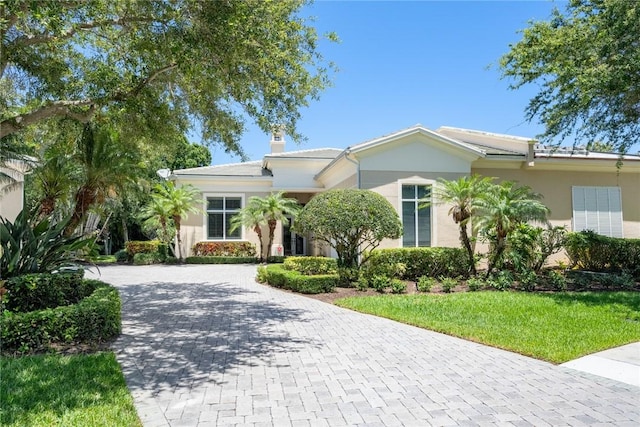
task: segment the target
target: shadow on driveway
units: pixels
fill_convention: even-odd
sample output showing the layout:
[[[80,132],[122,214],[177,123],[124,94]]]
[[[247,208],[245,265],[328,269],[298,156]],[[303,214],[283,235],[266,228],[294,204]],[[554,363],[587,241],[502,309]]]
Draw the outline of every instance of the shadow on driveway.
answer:
[[[292,338],[287,328],[295,327],[296,322],[310,320],[309,313],[303,310],[293,309],[265,300],[264,295],[226,283],[185,283],[149,282],[144,284],[118,285],[123,300],[123,333],[114,346],[125,371],[129,387],[133,390],[140,389],[151,391],[156,394],[162,391],[174,391],[178,387],[193,388],[205,382],[220,384],[225,384],[225,373],[235,373],[226,378],[235,378],[239,370],[246,370],[258,366],[275,366],[275,354],[282,352],[295,352],[303,345],[310,342]]]

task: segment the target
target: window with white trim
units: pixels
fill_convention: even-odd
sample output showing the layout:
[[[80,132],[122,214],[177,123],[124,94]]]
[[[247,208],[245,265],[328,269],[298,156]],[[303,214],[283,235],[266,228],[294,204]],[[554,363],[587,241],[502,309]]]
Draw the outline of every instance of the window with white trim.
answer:
[[[573,217],[573,231],[591,230],[599,234],[611,237],[623,237],[622,224],[623,220],[621,202],[621,192],[619,187],[595,187],[573,186],[572,191]]]
[[[422,247],[431,246],[431,207],[420,207],[421,199],[429,198],[431,194],[431,187],[426,185],[408,185],[404,184],[401,189],[402,195],[402,220],[404,233],[403,234],[403,247]]]
[[[232,232],[229,231],[231,226],[231,219],[236,215],[242,206],[242,198],[237,196],[217,196],[213,197],[207,197],[207,239],[216,240],[241,240],[242,228],[240,227]]]

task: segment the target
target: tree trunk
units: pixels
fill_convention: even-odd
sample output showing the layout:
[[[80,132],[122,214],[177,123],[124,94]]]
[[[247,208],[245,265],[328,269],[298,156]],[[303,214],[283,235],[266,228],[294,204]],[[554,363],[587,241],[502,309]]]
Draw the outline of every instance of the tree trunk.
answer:
[[[90,187],[82,186],[76,193],[74,210],[68,225],[65,230],[65,236],[71,236],[81,222],[84,216],[89,209],[89,208],[95,201],[95,189]]]
[[[264,250],[262,232],[260,225],[256,225],[254,228],[254,233],[255,231],[259,238],[259,251],[260,249],[259,256],[259,261],[262,262],[264,258],[263,256],[264,254]]]
[[[181,229],[181,217],[179,216],[173,216],[174,223],[176,228],[177,241],[178,251],[178,257],[181,262],[183,259],[182,254],[182,250]]]
[[[269,234],[269,238],[268,242],[266,259],[268,259],[270,249],[273,243],[275,233],[275,229],[277,224],[277,221],[273,219],[268,220]]]
[[[477,273],[475,265],[474,253],[467,231],[466,225],[460,224],[459,229],[460,227],[460,239],[462,243],[466,250],[469,257],[469,264],[470,269],[469,270],[474,277]]]

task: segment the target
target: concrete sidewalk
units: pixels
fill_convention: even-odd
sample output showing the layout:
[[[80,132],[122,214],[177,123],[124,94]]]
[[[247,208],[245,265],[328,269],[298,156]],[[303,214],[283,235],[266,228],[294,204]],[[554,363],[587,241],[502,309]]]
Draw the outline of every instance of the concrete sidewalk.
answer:
[[[561,366],[629,384],[640,388],[640,342],[634,343],[596,353],[562,364]]]
[[[255,266],[101,266],[101,279],[117,286],[123,299],[123,333],[113,346],[144,426],[321,426],[483,426],[487,425],[526,426],[640,425],[640,387],[555,365],[494,348],[356,312],[254,283]]]

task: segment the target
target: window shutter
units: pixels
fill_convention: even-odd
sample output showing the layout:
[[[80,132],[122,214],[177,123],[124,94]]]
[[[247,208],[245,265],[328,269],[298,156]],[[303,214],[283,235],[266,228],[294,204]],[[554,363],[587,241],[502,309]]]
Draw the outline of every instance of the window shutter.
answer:
[[[622,222],[621,193],[619,187],[587,187],[573,186],[572,191],[573,213],[573,231],[592,230],[599,234],[614,237],[623,237]]]

